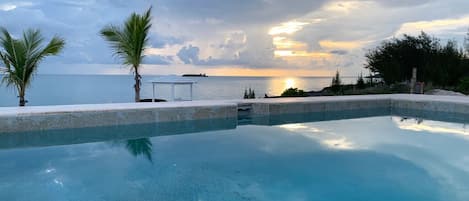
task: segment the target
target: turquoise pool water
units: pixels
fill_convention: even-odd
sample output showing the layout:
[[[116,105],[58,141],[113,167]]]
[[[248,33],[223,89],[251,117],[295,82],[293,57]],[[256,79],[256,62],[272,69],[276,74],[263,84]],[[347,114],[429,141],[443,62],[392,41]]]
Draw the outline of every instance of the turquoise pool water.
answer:
[[[355,119],[285,124],[272,126],[252,125],[235,125],[233,121],[207,122],[195,122],[165,126],[139,125],[120,128],[95,128],[13,134],[5,134],[0,137],[0,200],[17,201],[151,201],[155,200],[174,201],[221,201],[262,200],[268,201],[301,200],[334,201],[356,200],[385,201],[469,201],[469,133],[464,124],[391,116],[381,116]]]

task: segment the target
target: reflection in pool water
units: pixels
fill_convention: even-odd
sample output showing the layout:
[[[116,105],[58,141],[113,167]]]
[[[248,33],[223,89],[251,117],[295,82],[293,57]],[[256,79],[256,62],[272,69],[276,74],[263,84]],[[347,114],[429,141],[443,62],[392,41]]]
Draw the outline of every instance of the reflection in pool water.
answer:
[[[128,151],[133,155],[136,157],[140,156],[141,155],[145,157],[150,161],[152,161],[152,143],[149,138],[143,138],[139,139],[134,139],[126,140],[125,143],[126,144],[125,146]]]
[[[398,117],[380,117],[271,126],[240,126],[234,130],[215,131],[181,135],[163,136],[123,141],[117,147],[114,143],[104,142],[36,148],[0,150],[0,200],[85,200],[89,201],[100,200],[273,200],[363,200],[464,201],[469,197],[469,161],[467,155],[469,148],[468,136],[425,131],[400,129],[402,123]],[[447,123],[432,122],[432,126],[443,126]],[[454,124],[453,129],[460,128],[462,124]]]
[[[420,118],[408,118],[396,117],[392,119],[394,120],[400,129],[421,132],[425,131],[427,132],[436,133],[451,134],[469,136],[469,131],[467,131],[465,124],[452,123],[446,122],[440,122],[436,121],[424,120]]]

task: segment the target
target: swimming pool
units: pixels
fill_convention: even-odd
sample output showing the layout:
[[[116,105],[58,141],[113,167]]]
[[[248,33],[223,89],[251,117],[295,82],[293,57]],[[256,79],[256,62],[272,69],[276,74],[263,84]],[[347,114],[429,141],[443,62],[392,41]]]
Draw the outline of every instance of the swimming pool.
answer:
[[[108,127],[5,134],[0,137],[0,200],[30,201],[35,200],[103,201],[192,200],[196,201],[225,200],[364,200],[461,201],[469,199],[469,135],[463,120],[456,123],[415,118],[408,118],[397,115],[382,115],[375,111],[369,117],[341,120],[341,118],[316,119],[310,114],[307,123],[290,117],[249,120],[245,125],[238,125],[231,120],[212,120],[174,123],[166,125],[130,125],[123,127]],[[267,122],[266,125],[252,125],[253,122]],[[335,116],[346,117],[351,115],[342,113]]]

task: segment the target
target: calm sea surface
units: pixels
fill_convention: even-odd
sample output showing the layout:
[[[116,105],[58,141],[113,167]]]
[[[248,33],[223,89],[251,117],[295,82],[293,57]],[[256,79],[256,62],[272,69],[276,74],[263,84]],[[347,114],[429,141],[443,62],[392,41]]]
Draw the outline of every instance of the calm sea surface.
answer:
[[[133,84],[134,81],[132,75],[37,75],[34,79],[31,86],[27,91],[26,98],[29,102],[28,105],[52,105],[75,104],[110,103],[132,102],[134,97]],[[330,85],[331,78],[317,77],[212,77],[199,77],[189,78],[198,82],[194,87],[194,100],[236,99],[242,98],[245,88],[252,88],[255,92],[257,97],[264,97],[264,94],[273,95],[279,95],[287,88],[294,87],[306,90],[318,90]],[[13,88],[7,88],[3,83],[0,87],[0,106],[15,106],[18,104],[17,95]],[[151,80],[160,76],[143,76],[142,98],[151,98],[152,94],[152,85],[146,81]],[[158,98],[168,99],[170,96],[170,86],[160,86],[156,88]],[[179,86],[176,89],[176,98],[188,98],[189,94],[189,87]],[[343,78],[343,82],[347,84],[355,82],[356,78]]]

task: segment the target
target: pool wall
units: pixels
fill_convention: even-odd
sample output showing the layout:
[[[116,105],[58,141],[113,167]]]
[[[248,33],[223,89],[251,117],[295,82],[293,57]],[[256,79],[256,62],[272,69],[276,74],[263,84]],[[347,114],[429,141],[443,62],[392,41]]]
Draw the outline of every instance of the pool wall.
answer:
[[[269,125],[285,123],[285,116],[291,116],[291,122],[296,122],[311,118],[322,120],[367,116],[399,114],[415,115],[424,114],[428,116],[436,112],[444,114],[455,114],[459,120],[465,121],[469,113],[469,98],[465,97],[398,94],[386,95],[341,96],[321,97],[236,100],[153,103],[132,103],[53,106],[9,107],[0,108],[0,133],[29,131],[74,128],[82,128],[102,126],[125,125],[168,122],[217,119],[229,119],[235,121],[239,119],[250,119],[249,124]],[[304,115],[306,114],[314,114],[318,116]],[[283,121],[279,121],[279,115]]]
[[[16,132],[57,129],[78,128],[124,125],[171,122],[211,119],[236,119],[237,115],[237,104],[234,103],[213,101],[209,102],[201,102],[187,102],[157,103],[134,103],[112,104],[77,105],[55,106],[46,106],[18,107],[0,108],[0,133],[7,132]]]

